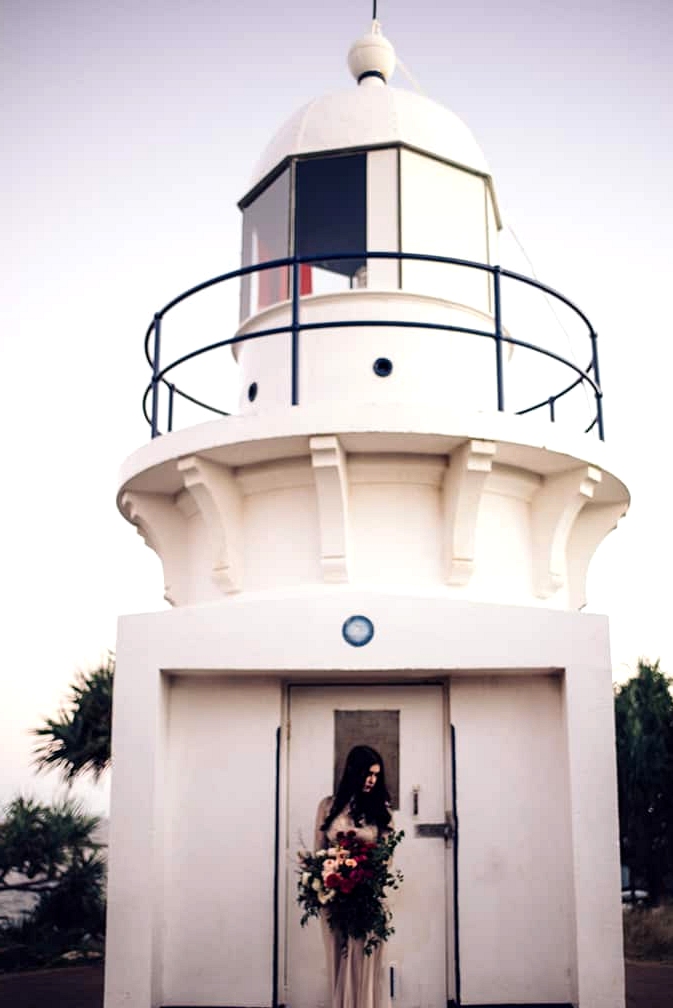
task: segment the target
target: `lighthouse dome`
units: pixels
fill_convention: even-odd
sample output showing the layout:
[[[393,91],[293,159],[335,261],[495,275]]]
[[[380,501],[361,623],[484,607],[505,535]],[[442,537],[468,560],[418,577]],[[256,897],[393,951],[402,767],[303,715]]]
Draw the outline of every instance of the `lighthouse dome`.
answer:
[[[362,86],[317,98],[301,108],[281,127],[266,148],[256,166],[251,183],[251,188],[257,185],[288,157],[319,152],[366,148],[399,143],[419,150],[483,175],[490,175],[485,157],[469,129],[456,114],[431,99],[408,90],[386,86],[381,82],[380,86]]]

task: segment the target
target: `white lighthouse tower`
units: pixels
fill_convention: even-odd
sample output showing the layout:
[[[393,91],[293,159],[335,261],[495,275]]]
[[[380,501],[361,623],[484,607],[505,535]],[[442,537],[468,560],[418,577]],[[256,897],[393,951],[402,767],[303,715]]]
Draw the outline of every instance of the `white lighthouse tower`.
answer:
[[[388,948],[392,1008],[513,1005],[624,1008],[611,675],[606,618],[582,613],[586,572],[594,551],[628,507],[628,492],[612,468],[604,438],[596,336],[585,315],[559,294],[498,267],[499,210],[488,166],[470,131],[455,115],[425,97],[389,86],[395,55],[376,22],[348,55],[356,84],[300,108],[270,141],[244,198],[242,267],[180,296],[155,315],[146,343],[153,374],[145,400],[153,438],[124,462],[118,507],[161,558],[169,610],[120,619],[114,706],[106,1008],[324,1008],[330,1008],[319,928],[300,929],[296,896],[296,848],[311,843],[316,803],[331,792],[349,746],[362,741],[383,752],[398,826],[407,834],[396,858],[406,878],[394,906],[396,932]],[[543,332],[520,331],[508,309],[541,292],[576,317],[587,338],[583,364],[565,360]],[[240,285],[240,317],[191,334],[189,347],[171,348],[172,308],[218,286]],[[222,357],[233,352],[241,379],[238,415],[221,415]],[[179,427],[180,415],[204,407],[206,422]]]

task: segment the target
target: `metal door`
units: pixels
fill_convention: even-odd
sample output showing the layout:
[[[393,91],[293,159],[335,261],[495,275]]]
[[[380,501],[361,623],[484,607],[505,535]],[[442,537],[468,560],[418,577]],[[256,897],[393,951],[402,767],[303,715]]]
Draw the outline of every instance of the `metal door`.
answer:
[[[300,910],[296,903],[296,853],[300,847],[312,847],[316,809],[321,798],[334,792],[335,767],[350,744],[370,744],[384,755],[389,788],[394,797],[394,826],[406,832],[394,862],[404,873],[404,884],[390,899],[395,931],[386,948],[393,1008],[436,1008],[456,1001],[455,980],[453,910],[453,839],[451,745],[444,690],[441,685],[345,686],[299,686],[290,688],[287,802],[287,878],[285,996],[288,1008],[324,1008],[329,1005],[326,970],[319,923],[312,919],[304,930],[299,926]]]

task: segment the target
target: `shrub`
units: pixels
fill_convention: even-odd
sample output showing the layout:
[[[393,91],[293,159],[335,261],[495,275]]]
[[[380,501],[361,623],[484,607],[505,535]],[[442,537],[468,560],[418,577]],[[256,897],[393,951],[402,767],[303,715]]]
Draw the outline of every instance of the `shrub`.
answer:
[[[673,963],[673,903],[650,908],[637,906],[624,908],[623,916],[624,926],[624,954],[627,959],[646,960]]]

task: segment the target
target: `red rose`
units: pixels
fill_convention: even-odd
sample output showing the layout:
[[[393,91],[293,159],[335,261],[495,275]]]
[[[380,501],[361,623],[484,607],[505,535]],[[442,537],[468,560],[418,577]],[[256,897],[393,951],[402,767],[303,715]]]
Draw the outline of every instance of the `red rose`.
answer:
[[[339,888],[340,878],[336,873],[330,873],[325,877],[324,883],[327,888]]]

